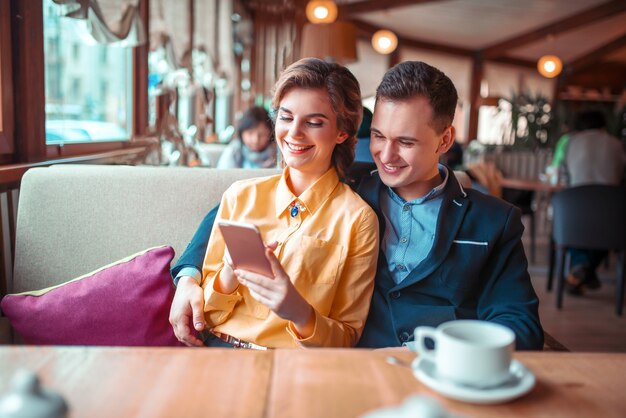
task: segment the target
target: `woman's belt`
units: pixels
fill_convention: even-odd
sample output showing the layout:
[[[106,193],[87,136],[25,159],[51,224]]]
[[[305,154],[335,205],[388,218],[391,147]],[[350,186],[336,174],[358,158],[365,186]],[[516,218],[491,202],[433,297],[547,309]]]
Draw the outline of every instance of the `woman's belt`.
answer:
[[[210,332],[218,338],[223,341],[234,346],[236,348],[242,348],[258,350],[268,350],[268,347],[266,347],[249,342],[240,339],[227,334],[216,331],[211,330]]]

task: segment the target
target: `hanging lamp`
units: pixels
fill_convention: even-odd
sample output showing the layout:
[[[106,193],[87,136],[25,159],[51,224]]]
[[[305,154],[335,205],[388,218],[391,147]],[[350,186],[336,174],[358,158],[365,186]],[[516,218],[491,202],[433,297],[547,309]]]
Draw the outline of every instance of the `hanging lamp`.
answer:
[[[375,51],[381,54],[389,54],[393,52],[397,47],[398,43],[398,39],[396,35],[392,31],[384,29],[376,31],[372,37],[372,45]]]
[[[337,18],[338,11],[337,6],[334,1],[328,0],[312,0],[307,3],[306,8],[306,14],[307,18],[311,23],[318,24],[333,23]]]
[[[557,56],[553,55],[544,55],[538,60],[537,67],[538,70],[541,75],[547,78],[553,78],[557,76],[561,73],[562,69],[562,62]]]

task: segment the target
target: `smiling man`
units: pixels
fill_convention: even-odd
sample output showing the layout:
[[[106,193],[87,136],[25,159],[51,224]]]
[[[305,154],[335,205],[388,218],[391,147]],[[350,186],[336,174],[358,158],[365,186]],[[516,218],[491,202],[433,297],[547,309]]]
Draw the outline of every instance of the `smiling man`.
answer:
[[[437,161],[453,145],[455,134],[452,124],[458,98],[453,82],[439,70],[422,62],[402,62],[387,72],[377,90],[375,108],[371,128],[370,150],[378,170],[368,173],[359,186],[358,192],[375,210],[379,219],[381,241],[374,291],[366,324],[358,345],[362,347],[393,347],[412,341],[415,326],[436,326],[443,322],[456,319],[479,319],[503,324],[515,331],[517,349],[542,349],[543,334],[538,315],[538,301],[527,271],[527,262],[521,240],[523,229],[519,210],[505,202],[474,190],[464,190],[452,171]],[[198,330],[204,326],[200,301],[176,297],[169,317],[180,339],[191,346],[199,344],[187,326],[190,316]],[[188,248],[172,271],[177,278],[194,272],[196,259],[203,256],[215,214],[213,210],[207,215]],[[193,280],[186,280],[184,286],[194,286]]]
[[[521,240],[523,229],[519,210],[503,201],[473,190],[464,190],[450,169],[438,163],[439,159],[454,143],[455,132],[452,123],[458,99],[456,90],[451,80],[439,70],[422,62],[402,62],[387,72],[377,90],[371,133],[370,149],[378,170],[362,180],[358,192],[377,212],[381,229],[380,253],[374,293],[367,322],[359,344],[365,347],[395,346],[412,340],[414,327],[424,325],[436,326],[445,321],[457,319],[481,319],[509,326],[517,335],[517,349],[541,349],[543,344],[543,334],[538,315],[538,301],[527,271],[527,262]]]

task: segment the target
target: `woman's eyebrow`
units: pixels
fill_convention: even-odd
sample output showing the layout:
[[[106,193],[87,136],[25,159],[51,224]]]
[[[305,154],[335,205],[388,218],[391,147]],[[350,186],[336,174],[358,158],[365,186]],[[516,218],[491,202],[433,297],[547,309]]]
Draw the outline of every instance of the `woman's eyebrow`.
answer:
[[[314,117],[319,117],[329,120],[331,119],[325,114],[323,113],[309,113],[311,114],[307,114],[305,117],[309,118]],[[281,106],[279,109],[281,111],[289,113],[293,113],[292,111],[287,108]]]
[[[306,115],[308,118],[313,117],[320,117],[325,119],[329,119],[329,118],[326,114],[322,113],[313,113]]]

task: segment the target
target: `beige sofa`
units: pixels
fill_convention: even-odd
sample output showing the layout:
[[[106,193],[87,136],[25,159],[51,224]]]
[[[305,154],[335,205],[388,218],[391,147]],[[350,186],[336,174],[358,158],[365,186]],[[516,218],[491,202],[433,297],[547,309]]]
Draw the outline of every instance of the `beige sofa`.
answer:
[[[121,166],[59,165],[50,167],[30,169],[24,176],[21,185],[17,220],[15,258],[13,279],[7,284],[8,292],[14,293],[44,288],[64,282],[150,247],[169,244],[176,250],[176,259],[183,251],[206,213],[217,204],[226,188],[236,180],[250,177],[272,175],[279,170],[221,170],[205,168],[176,168]],[[0,343],[11,341],[7,318],[0,317]]]
[[[226,188],[237,179],[274,174],[278,170],[228,170],[150,167],[116,166],[61,165],[29,170],[22,180],[18,210],[14,272],[12,283],[8,284],[9,292],[20,292],[55,285],[152,246],[169,245],[180,255],[206,213],[217,204]]]

